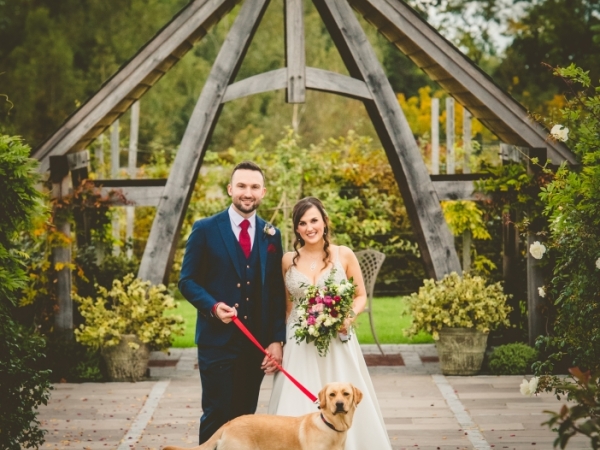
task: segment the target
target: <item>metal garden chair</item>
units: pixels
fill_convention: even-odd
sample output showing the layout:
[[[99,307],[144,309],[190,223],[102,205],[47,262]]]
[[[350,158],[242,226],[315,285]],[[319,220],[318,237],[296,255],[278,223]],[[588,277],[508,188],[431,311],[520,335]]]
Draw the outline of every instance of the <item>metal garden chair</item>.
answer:
[[[367,294],[367,305],[364,312],[368,313],[370,326],[373,337],[382,355],[385,355],[380,344],[376,334],[373,321],[372,308],[374,288],[378,273],[385,259],[385,254],[381,252],[371,249],[367,249],[355,253],[359,262],[364,281]]]

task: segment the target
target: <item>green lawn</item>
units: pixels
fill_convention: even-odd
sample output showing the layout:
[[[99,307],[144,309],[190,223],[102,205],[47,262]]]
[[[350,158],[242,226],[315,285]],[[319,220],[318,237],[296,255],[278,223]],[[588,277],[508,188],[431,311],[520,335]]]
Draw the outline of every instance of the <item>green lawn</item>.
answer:
[[[403,335],[403,331],[410,324],[411,318],[400,316],[405,307],[405,301],[403,297],[380,297],[373,300],[373,318],[377,335],[381,344],[428,343],[433,342],[432,336],[422,333],[413,338],[408,338]],[[182,348],[195,346],[194,339],[196,316],[196,310],[190,303],[184,300],[177,300],[178,308],[167,313],[181,315],[185,321],[185,335],[176,337],[173,343],[173,347]],[[357,323],[357,332],[360,344],[373,344],[374,340],[372,336],[367,314],[360,314]]]

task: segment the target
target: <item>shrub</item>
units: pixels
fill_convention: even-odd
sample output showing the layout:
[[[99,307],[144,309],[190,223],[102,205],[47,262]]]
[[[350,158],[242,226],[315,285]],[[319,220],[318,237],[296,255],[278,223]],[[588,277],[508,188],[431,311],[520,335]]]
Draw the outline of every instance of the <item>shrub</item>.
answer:
[[[536,361],[538,355],[536,350],[523,343],[512,343],[510,344],[502,345],[495,348],[490,355],[488,364],[491,372],[496,375],[513,375],[530,373],[532,364]]]
[[[425,280],[418,293],[414,293],[408,298],[409,307],[407,313],[413,315],[413,322],[410,328],[406,330],[406,335],[415,335],[421,331],[429,332],[437,341],[439,331],[444,327],[458,327],[475,328],[486,333],[502,325],[509,326],[507,317],[511,309],[506,303],[508,296],[504,294],[500,283],[488,284],[484,278],[467,274],[461,276],[454,272],[447,275],[441,280],[437,281],[433,279]]]
[[[177,305],[174,300],[168,293],[166,287],[162,285],[152,286],[149,282],[145,282],[129,274],[122,280],[114,280],[111,291],[101,286],[97,286],[97,295],[95,299],[74,295],[74,300],[80,303],[80,312],[85,321],[75,332],[76,340],[81,343],[94,349],[105,347],[116,346],[121,340],[121,336],[125,334],[133,334],[153,349],[160,350],[167,350],[175,334],[183,334],[183,319],[179,316],[165,316],[164,312],[169,309],[175,309]]]
[[[44,356],[45,341],[42,337],[31,333],[24,327],[18,324],[6,315],[0,315],[0,362],[0,397],[0,440],[3,449],[12,450],[20,450],[22,445],[25,448],[37,448],[44,443],[44,433],[37,418],[37,407],[41,404],[47,404],[50,389],[49,370],[40,370],[40,364]]]
[[[45,342],[43,338],[29,331],[14,321],[13,314],[22,289],[28,284],[24,261],[28,258],[19,242],[20,235],[32,228],[31,219],[40,212],[40,193],[34,188],[38,178],[35,161],[28,157],[30,150],[19,138],[0,135],[0,241],[0,442],[3,449],[15,450],[37,447],[44,443],[44,433],[37,419],[37,408],[41,403],[46,404],[49,394],[49,370],[40,370],[39,363],[44,357]]]

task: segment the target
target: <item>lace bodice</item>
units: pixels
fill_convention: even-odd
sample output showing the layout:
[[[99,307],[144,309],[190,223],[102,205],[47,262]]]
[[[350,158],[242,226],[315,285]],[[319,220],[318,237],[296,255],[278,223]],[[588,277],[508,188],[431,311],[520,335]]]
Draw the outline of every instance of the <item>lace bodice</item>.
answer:
[[[285,280],[285,284],[290,295],[294,303],[294,307],[288,319],[288,323],[293,323],[298,317],[296,309],[297,303],[297,299],[303,297],[306,287],[311,284],[311,280],[294,266],[292,264],[286,273]],[[324,285],[325,280],[329,277],[332,270],[335,269],[333,280],[337,283],[347,279],[344,268],[339,261],[339,257],[337,257],[332,266],[324,271],[317,279],[316,284],[318,286]]]

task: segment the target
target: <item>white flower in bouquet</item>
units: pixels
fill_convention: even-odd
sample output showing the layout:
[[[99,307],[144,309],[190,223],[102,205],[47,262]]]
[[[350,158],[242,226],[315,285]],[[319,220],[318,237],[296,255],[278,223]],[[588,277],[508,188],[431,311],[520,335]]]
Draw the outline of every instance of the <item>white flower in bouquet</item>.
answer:
[[[543,298],[547,297],[546,296],[546,293],[544,287],[538,287],[538,295]]]
[[[553,138],[554,138],[560,141],[565,142],[568,140],[569,129],[563,125],[557,124],[552,127],[552,128],[550,132]]]
[[[546,247],[538,241],[535,241],[534,243],[530,245],[530,249],[529,250],[531,255],[536,259],[542,259],[543,256],[546,251]]]

